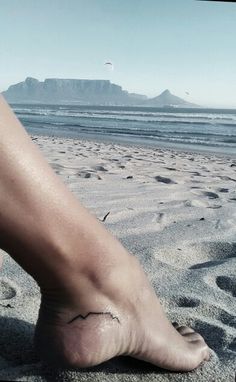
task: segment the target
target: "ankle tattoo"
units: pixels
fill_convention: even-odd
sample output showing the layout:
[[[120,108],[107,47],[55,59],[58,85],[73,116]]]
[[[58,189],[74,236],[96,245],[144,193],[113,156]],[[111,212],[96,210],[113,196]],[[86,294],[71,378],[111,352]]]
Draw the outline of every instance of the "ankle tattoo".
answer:
[[[70,324],[76,320],[78,319],[82,319],[84,320],[90,315],[108,315],[113,319],[117,320],[117,321],[120,325],[120,321],[119,318],[113,315],[112,313],[108,312],[89,312],[88,314],[84,316],[82,315],[78,315],[76,316],[67,323]]]

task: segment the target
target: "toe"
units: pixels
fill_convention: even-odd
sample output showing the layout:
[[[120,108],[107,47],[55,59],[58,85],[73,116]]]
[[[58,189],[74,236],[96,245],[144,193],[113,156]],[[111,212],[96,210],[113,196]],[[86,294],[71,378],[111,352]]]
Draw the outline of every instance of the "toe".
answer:
[[[182,334],[185,340],[190,341],[188,342],[199,341],[204,341],[203,337],[198,333],[194,332],[188,332],[184,334]]]
[[[176,330],[182,335],[185,335],[191,333],[195,333],[195,332],[192,328],[185,326],[178,326],[177,328],[176,326]]]
[[[201,338],[200,340],[198,339],[194,341],[191,342],[192,345],[197,346],[202,349],[202,360],[205,361],[209,361],[211,355],[210,353],[210,349],[208,345],[206,343],[202,337]]]
[[[211,357],[210,348],[209,349],[208,345],[205,351],[205,355],[204,359],[205,361],[209,361]]]

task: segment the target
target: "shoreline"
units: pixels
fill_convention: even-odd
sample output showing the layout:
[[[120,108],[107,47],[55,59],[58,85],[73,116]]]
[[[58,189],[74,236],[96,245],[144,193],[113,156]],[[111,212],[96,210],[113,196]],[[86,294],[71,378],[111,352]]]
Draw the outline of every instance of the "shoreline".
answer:
[[[138,142],[124,141],[117,139],[113,139],[108,137],[104,138],[105,137],[101,138],[97,136],[91,137],[83,135],[78,136],[74,137],[67,137],[63,135],[62,136],[56,135],[47,135],[35,134],[27,131],[31,137],[44,137],[50,139],[54,138],[55,139],[68,139],[96,143],[100,143],[118,145],[126,147],[134,147],[142,149],[159,150],[174,152],[178,153],[195,154],[203,155],[207,157],[216,157],[232,159],[236,158],[236,153],[231,153],[215,152],[207,150],[182,147],[173,147],[162,145],[159,146],[155,144],[147,143],[139,144]]]

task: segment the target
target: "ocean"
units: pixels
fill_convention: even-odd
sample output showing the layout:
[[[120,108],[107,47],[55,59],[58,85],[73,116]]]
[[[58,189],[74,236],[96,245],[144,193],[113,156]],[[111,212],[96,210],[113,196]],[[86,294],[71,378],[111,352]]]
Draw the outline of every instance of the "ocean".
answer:
[[[156,108],[134,107],[92,106],[68,105],[26,105],[14,104],[13,108],[16,114],[28,132],[33,135],[40,135],[83,138],[106,141],[185,150],[202,151],[232,155],[236,155],[236,110],[216,109],[202,109]]]

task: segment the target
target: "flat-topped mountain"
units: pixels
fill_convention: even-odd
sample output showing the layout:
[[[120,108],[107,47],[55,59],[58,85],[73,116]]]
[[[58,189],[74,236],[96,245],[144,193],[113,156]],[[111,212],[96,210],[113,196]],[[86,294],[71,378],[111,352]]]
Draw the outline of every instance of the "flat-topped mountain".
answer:
[[[3,92],[4,95],[9,102],[16,103],[32,103],[68,103],[75,102],[81,104],[120,104],[128,102],[129,97],[128,92],[123,91],[121,86],[113,84],[108,80],[96,80],[64,79],[49,78],[42,82],[30,77],[29,76],[26,80],[17,84],[10,86],[7,91]]]
[[[40,81],[31,77],[27,77],[25,81],[10,86],[3,94],[9,103],[38,103],[65,104],[73,103],[87,105],[108,105],[141,106],[152,106],[156,107],[171,106],[177,107],[179,106],[188,107],[195,106],[178,97],[171,94],[169,90],[165,90],[162,94],[154,98],[148,98],[147,96],[133,93],[123,90],[121,86],[112,83],[108,80],[67,79],[63,79],[51,78]]]

